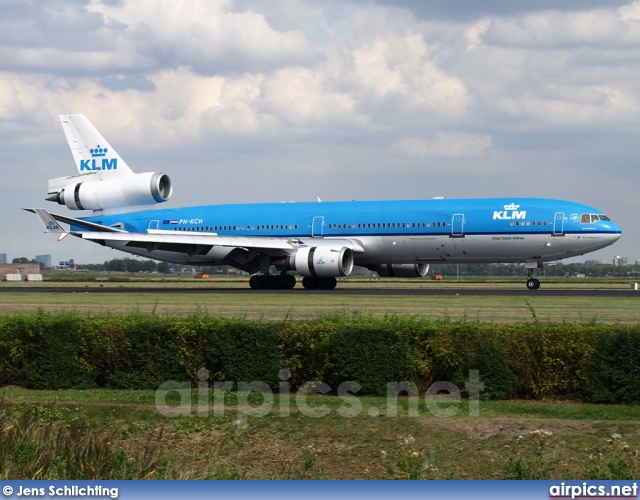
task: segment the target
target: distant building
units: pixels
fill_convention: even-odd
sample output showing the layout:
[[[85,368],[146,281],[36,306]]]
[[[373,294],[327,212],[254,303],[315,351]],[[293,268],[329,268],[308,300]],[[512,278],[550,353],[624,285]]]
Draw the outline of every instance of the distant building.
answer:
[[[587,260],[585,261],[585,265],[604,265],[605,263],[606,262],[602,259],[597,259],[599,260]]]
[[[0,280],[5,281],[21,281],[29,279],[33,279],[37,280],[36,276],[40,277],[40,282],[41,280],[40,269],[39,264],[29,263],[21,264],[15,263],[17,264],[0,264]]]
[[[36,255],[35,258],[36,262],[42,263],[43,264],[45,268],[51,268],[51,255]]]
[[[613,259],[613,265],[618,266],[627,265],[627,257],[619,256],[615,256]]]
[[[5,253],[1,253],[0,256],[0,264],[6,264],[7,262],[7,257]]]

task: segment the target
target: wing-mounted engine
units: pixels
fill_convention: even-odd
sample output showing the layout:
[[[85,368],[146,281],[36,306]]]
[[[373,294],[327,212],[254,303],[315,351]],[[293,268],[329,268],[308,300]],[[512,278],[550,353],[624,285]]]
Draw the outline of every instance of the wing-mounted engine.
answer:
[[[93,173],[70,177],[49,180],[49,196],[46,200],[56,202],[67,207],[72,210],[88,210],[101,211],[133,207],[146,206],[167,201],[172,193],[172,184],[168,175],[154,172],[148,172],[137,174],[131,174],[103,179]]]
[[[301,275],[307,277],[338,277],[350,275],[353,269],[354,261],[354,254],[351,248],[344,246],[336,246],[324,245],[316,246],[300,247],[294,254],[287,258],[287,268],[297,271]]]
[[[377,265],[369,270],[374,270],[382,277],[423,277],[427,275],[429,268],[429,264],[421,263],[416,264],[387,264]]]

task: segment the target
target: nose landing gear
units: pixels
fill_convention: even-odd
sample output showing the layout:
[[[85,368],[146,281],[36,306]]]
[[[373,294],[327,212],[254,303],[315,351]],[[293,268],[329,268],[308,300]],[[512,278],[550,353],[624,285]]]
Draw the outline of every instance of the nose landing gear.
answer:
[[[534,268],[528,268],[527,271],[528,274],[527,279],[526,285],[529,290],[536,290],[540,288],[540,281],[536,278],[534,276]]]
[[[540,282],[538,279],[534,278],[529,278],[526,283],[526,285],[528,289],[533,290],[540,288]]]

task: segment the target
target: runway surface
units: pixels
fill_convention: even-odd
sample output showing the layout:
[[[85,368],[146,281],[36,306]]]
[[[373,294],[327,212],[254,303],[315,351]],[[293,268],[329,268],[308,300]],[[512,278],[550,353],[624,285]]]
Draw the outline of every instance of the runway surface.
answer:
[[[520,289],[500,289],[456,288],[433,288],[423,289],[407,288],[385,289],[375,288],[349,288],[330,290],[306,290],[301,287],[290,290],[253,290],[249,288],[158,288],[120,287],[116,288],[104,287],[65,287],[29,286],[27,287],[0,287],[0,292],[25,293],[88,294],[109,294],[132,293],[155,294],[213,294],[256,295],[262,294],[277,295],[296,295],[305,294],[309,295],[368,296],[383,296],[387,295],[396,296],[449,296],[453,295],[482,296],[573,297],[640,297],[640,290],[624,289],[547,289],[529,290],[524,287]]]

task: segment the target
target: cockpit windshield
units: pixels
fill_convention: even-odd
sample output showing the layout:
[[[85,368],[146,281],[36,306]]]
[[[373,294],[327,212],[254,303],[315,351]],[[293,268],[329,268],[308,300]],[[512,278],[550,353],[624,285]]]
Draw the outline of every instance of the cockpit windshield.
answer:
[[[600,220],[608,221],[610,220],[606,215],[602,214],[582,214],[581,219],[581,223],[584,224],[592,223],[596,222]]]

